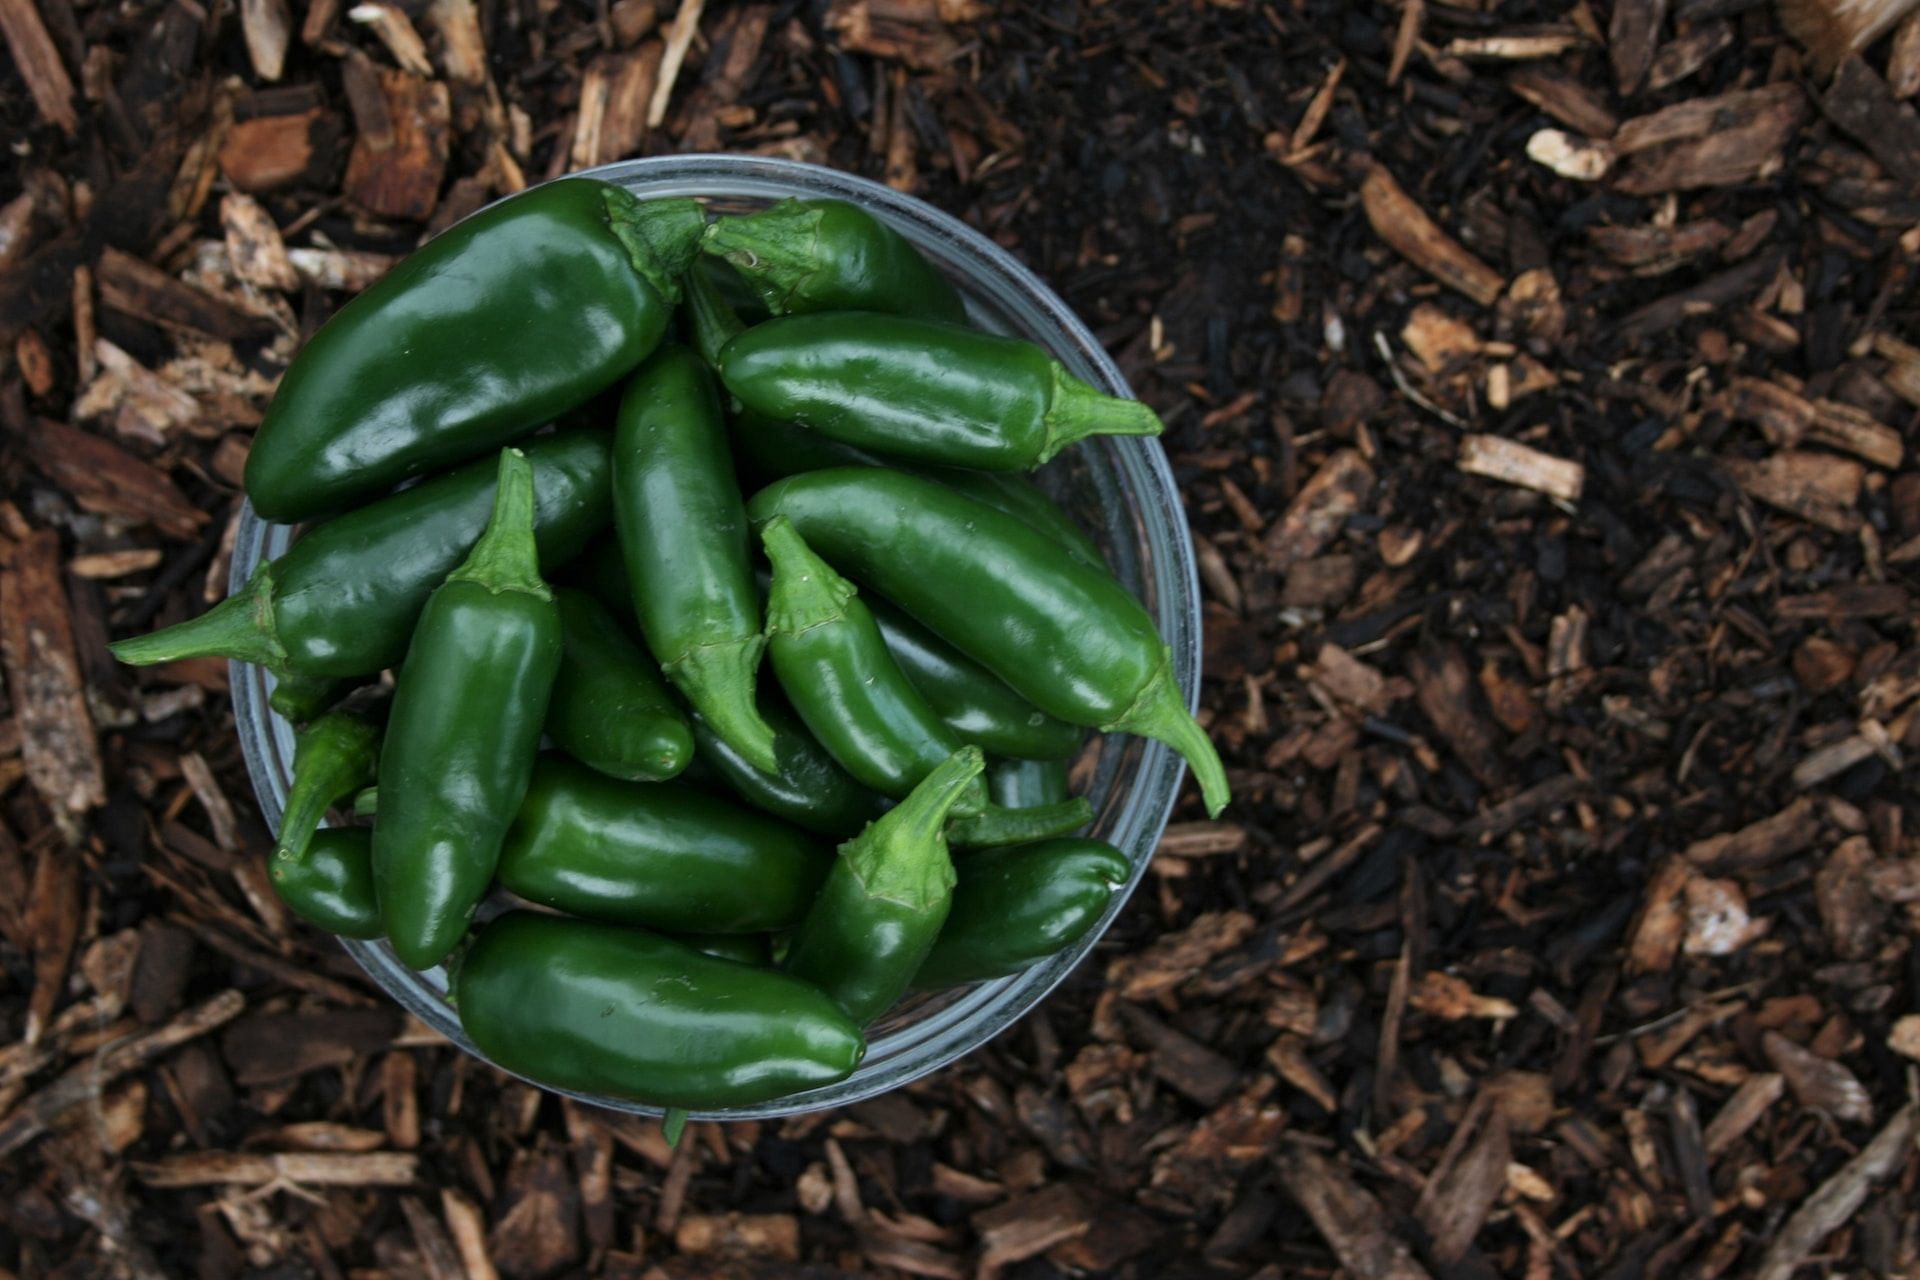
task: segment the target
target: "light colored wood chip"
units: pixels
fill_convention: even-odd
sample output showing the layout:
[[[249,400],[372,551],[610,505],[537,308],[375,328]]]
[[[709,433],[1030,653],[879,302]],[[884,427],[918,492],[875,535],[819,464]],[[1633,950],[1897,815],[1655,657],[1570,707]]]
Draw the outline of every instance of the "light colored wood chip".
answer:
[[[698,25],[705,6],[705,0],[682,0],[668,33],[654,91],[647,111],[646,123],[649,128],[657,128],[664,122],[671,97],[687,52],[698,30]]]
[[[347,11],[350,21],[369,27],[387,48],[400,68],[422,77],[431,77],[434,73],[424,42],[407,14],[389,0],[365,0]]]
[[[1561,176],[1578,181],[1595,182],[1606,176],[1615,161],[1615,152],[1609,143],[1586,138],[1557,129],[1542,129],[1529,138],[1526,149],[1530,158]]]
[[[130,1163],[134,1176],[146,1185],[161,1188],[225,1185],[263,1186],[277,1183],[298,1186],[408,1186],[416,1180],[417,1157],[409,1153],[389,1152],[347,1153],[266,1153],[206,1151]]]
[[[64,822],[105,801],[103,772],[76,651],[61,566],[58,534],[51,530],[39,530],[15,547],[11,565],[0,573],[0,662],[5,668],[14,716],[21,732],[21,752],[27,776],[44,801]]]
[[[11,52],[14,65],[19,72],[42,117],[71,137],[77,130],[78,123],[74,102],[74,85],[32,0],[0,0],[0,30]]]
[[[1361,186],[1362,202],[1373,229],[1393,249],[1444,284],[1485,306],[1493,305],[1507,284],[1502,276],[1462,246],[1436,224],[1384,166],[1373,165]]]
[[[250,60],[255,71],[264,81],[275,82],[281,77],[291,37],[291,22],[286,0],[241,0],[240,7],[243,33]]]
[[[1874,1185],[1909,1164],[1916,1133],[1920,1131],[1920,1104],[1909,1104],[1901,1109],[1864,1149],[1805,1199],[1775,1234],[1755,1276],[1755,1280],[1790,1280],[1821,1242],[1852,1219]]]
[[[240,192],[230,192],[222,198],[220,208],[227,250],[234,272],[240,279],[262,288],[292,293],[300,288],[300,277],[290,261],[279,229],[266,209],[250,196]]]
[[[1567,502],[1577,502],[1584,488],[1584,468],[1579,462],[1559,458],[1515,441],[1493,435],[1475,433],[1462,436],[1458,461],[1460,470],[1540,492]]]

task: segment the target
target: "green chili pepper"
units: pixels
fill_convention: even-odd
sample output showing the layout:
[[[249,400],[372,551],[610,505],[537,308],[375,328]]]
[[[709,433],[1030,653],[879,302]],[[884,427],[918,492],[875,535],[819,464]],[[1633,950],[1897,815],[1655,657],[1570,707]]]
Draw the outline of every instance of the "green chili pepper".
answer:
[[[309,676],[295,671],[276,679],[268,700],[270,709],[295,725],[305,724],[317,718],[339,702],[354,688],[357,682],[352,679]]]
[[[542,1084],[668,1106],[707,1108],[741,1106],[836,1082],[850,1074],[866,1052],[857,1027],[820,990],[794,977],[706,955],[654,933],[527,912],[510,912],[485,925],[459,965],[453,988],[463,1028],[483,1053],[506,1069]]]
[[[788,825],[689,788],[670,785],[622,783],[557,757],[540,759],[522,807],[505,840],[496,873],[501,884],[523,898],[585,917],[670,931],[745,933],[785,928],[799,921],[830,867],[831,855],[816,839]]]
[[[771,772],[758,769],[695,714],[692,724],[700,759],[712,765],[727,786],[756,807],[807,830],[838,839],[850,837],[887,810],[893,802],[858,784],[783,706],[767,701],[761,710],[772,731],[777,769]]]
[[[554,592],[565,646],[547,714],[546,731],[558,746],[588,766],[618,779],[660,781],[677,776],[693,755],[692,731],[649,658],[622,630],[610,613],[588,594],[568,587]]]
[[[639,201],[622,189],[592,180],[566,179],[525,192],[463,220],[409,256],[323,326],[291,363],[259,429],[245,467],[245,490],[262,517],[283,522],[306,520],[354,505],[405,480],[491,451],[587,400],[638,365],[663,337],[705,219],[694,200]]]
[[[684,279],[685,302],[688,336],[695,351],[710,368],[717,368],[720,351],[746,327],[725,295],[720,282],[723,273],[734,274],[725,265],[710,258],[696,260]]]
[[[1012,974],[1074,943],[1101,918],[1116,891],[1128,882],[1133,868],[1124,854],[1102,841],[1064,838],[1030,846],[981,852],[961,860],[950,912],[937,940],[912,983],[917,990],[935,990]]]
[[[1042,759],[1067,757],[1077,752],[1085,735],[1081,728],[1044,714],[1012,691],[1004,682],[884,601],[874,600],[867,604],[892,656],[928,704],[959,738],[998,755]]]
[[[1092,804],[1084,797],[1071,797],[1052,804],[1017,808],[1006,808],[988,803],[978,815],[952,818],[947,829],[948,843],[955,848],[970,849],[1024,844],[1071,834],[1086,826],[1093,818]]]
[[[1030,469],[1049,460],[1068,444],[1091,435],[1157,435],[1162,427],[1156,415],[1143,403],[1107,396],[1075,377],[1036,344],[953,326],[875,313],[848,312],[778,318],[749,330],[728,344],[719,364],[724,383],[746,408],[777,420],[798,422],[836,440],[917,461],[997,471]]]
[[[769,935],[762,933],[746,934],[671,934],[666,936],[702,954],[752,966],[767,967],[771,965],[771,941]]]
[[[769,645],[774,671],[794,710],[828,753],[860,783],[889,796],[904,797],[964,744],[933,711],[892,658],[872,615],[851,585],[810,550],[790,522],[774,519],[763,527],[761,536],[774,569],[767,607]],[[956,808],[963,815],[979,813],[985,802],[983,783],[969,785]]]
[[[744,507],[727,450],[718,398],[710,374],[689,349],[673,346],[660,351],[632,378],[622,402],[612,462],[615,522],[642,633],[665,674],[721,735],[763,769],[775,769],[771,733],[754,706],[755,678],[763,648],[759,603],[752,579]]]
[[[595,539],[582,554],[569,565],[565,575],[571,583],[590,594],[632,635],[638,635],[638,621],[635,613],[630,582],[616,534],[610,531]]]
[[[721,257],[741,273],[775,315],[828,311],[865,311],[890,313],[958,324],[967,323],[966,307],[951,283],[905,238],[863,208],[844,201],[787,199],[753,215],[721,218],[705,230],[703,249]]]
[[[751,518],[761,526],[784,514],[818,554],[873,588],[956,648],[976,660],[1041,710],[1069,723],[1156,738],[1180,751],[1196,774],[1210,815],[1217,815],[1229,799],[1225,770],[1204,730],[1193,720],[1173,676],[1171,654],[1144,608],[1111,576],[1062,554],[1048,538],[1016,520],[919,477],[869,468],[846,468],[792,476],[759,493],[748,506]]]
[[[344,708],[322,716],[296,737],[292,777],[273,855],[275,865],[300,861],[327,810],[348,796],[374,782],[382,737],[379,726],[366,717]]]
[[[373,856],[385,933],[399,959],[419,970],[444,959],[465,933],[471,915],[492,881],[504,836],[526,794],[563,645],[557,607],[538,571],[533,535],[532,469],[518,450],[502,451],[493,518],[467,559],[428,600],[399,674],[379,767],[380,810],[373,840]]]
[[[328,828],[315,834],[299,858],[286,861],[275,857],[270,879],[281,900],[299,917],[335,935],[358,939],[375,939],[383,934],[371,862],[371,830],[363,827]]]
[[[967,746],[939,765],[901,803],[841,848],[832,872],[793,938],[784,963],[786,970],[821,986],[861,1026],[882,1014],[908,989],[948,916],[956,876],[943,831],[950,809],[978,780],[985,761],[977,748]]]
[[[216,655],[257,663],[282,676],[290,671],[310,677],[367,677],[400,663],[427,598],[470,551],[485,528],[495,499],[497,462],[486,458],[305,531],[287,554],[258,568],[246,589],[199,617],[152,634],[122,640],[111,646],[116,658],[138,666],[195,656]],[[535,471],[539,546],[543,563],[559,564],[577,553],[610,516],[608,436],[600,432],[572,431],[533,440],[524,450]]]
[[[990,798],[994,804],[1016,810],[1061,803],[1071,796],[1067,760],[994,759],[989,758],[986,776]]]

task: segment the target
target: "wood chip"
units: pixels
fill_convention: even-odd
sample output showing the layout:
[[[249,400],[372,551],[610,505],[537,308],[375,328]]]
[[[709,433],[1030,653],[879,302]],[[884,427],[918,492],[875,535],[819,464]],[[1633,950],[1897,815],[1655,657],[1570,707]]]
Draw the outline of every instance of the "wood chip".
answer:
[[[15,67],[19,72],[42,117],[71,137],[79,126],[74,104],[74,88],[66,68],[32,0],[0,0],[0,35],[4,35]]]
[[[976,1275],[984,1278],[998,1275],[1002,1269],[1086,1233],[1095,1221],[1084,1200],[1071,1184],[1057,1181],[1028,1196],[1017,1197],[1006,1204],[974,1214],[971,1221],[980,1239],[981,1250]]]
[[[308,173],[321,153],[325,139],[339,131],[339,118],[321,107],[313,107],[299,113],[265,116],[239,122],[229,128],[218,152],[218,166],[229,183],[242,192],[260,194],[294,183]]]
[[[672,25],[667,33],[663,52],[646,118],[647,128],[658,128],[663,121],[686,54],[696,36],[706,0],[681,0]]]
[[[1376,165],[1370,168],[1361,186],[1363,204],[1374,231],[1396,251],[1441,282],[1484,306],[1492,306],[1506,286],[1506,280],[1442,230],[1384,167]]]
[[[1469,434],[1462,437],[1457,466],[1466,473],[1484,476],[1540,492],[1567,502],[1577,502],[1584,488],[1585,471],[1581,463],[1556,457],[1503,437],[1481,434]]]
[[[1278,522],[1268,531],[1262,543],[1266,558],[1276,568],[1283,571],[1323,550],[1342,532],[1348,520],[1364,508],[1372,492],[1375,479],[1374,471],[1356,450],[1343,449],[1334,452],[1297,493]]]
[[[1833,82],[1820,101],[1824,114],[1863,145],[1893,176],[1909,186],[1920,185],[1920,120],[1911,107],[1901,104],[1885,81],[1859,57],[1849,57],[1842,63]]]
[[[418,77],[430,77],[435,73],[423,41],[405,11],[388,0],[363,0],[348,11],[348,20],[370,28],[386,47],[401,69]]]
[[[800,1255],[799,1219],[791,1215],[727,1213],[723,1215],[690,1215],[682,1220],[674,1236],[675,1246],[683,1253],[696,1255],[719,1254],[768,1257],[787,1262],[798,1262]]]
[[[484,1220],[478,1207],[457,1190],[443,1186],[441,1190],[442,1211],[468,1280],[498,1280],[498,1274],[489,1255]]]
[[[1764,503],[1835,532],[1850,534],[1859,527],[1858,496],[1866,474],[1863,465],[1852,460],[1814,452],[1783,450],[1763,460],[1723,459],[1721,464],[1741,490]]]
[[[258,202],[243,193],[233,191],[222,198],[220,210],[229,258],[238,277],[261,288],[292,292],[300,288],[300,277],[290,261],[278,228],[269,214]]]
[[[1466,1255],[1507,1186],[1511,1151],[1506,1117],[1499,1111],[1491,1108],[1480,1125],[1477,1138],[1455,1159],[1443,1159],[1433,1172],[1414,1212],[1432,1240],[1433,1257],[1449,1267]]]
[[[1901,1109],[1863,1150],[1807,1197],[1779,1229],[1755,1273],[1756,1280],[1789,1280],[1823,1240],[1852,1219],[1874,1185],[1909,1164],[1916,1133],[1920,1131],[1920,1104],[1909,1104]]]
[[[445,84],[403,71],[380,71],[376,80],[389,130],[383,138],[363,128],[354,145],[342,185],[355,204],[386,218],[426,221],[437,205],[449,155],[451,118],[450,98]],[[376,7],[398,14],[399,10],[385,4]]]
[[[1685,849],[1685,857],[1697,866],[1716,871],[1751,871],[1799,854],[1809,847],[1820,833],[1820,821],[1813,802],[1805,797],[1796,800],[1777,813],[1733,832],[1696,841]]]
[[[286,0],[241,0],[240,7],[242,29],[250,61],[257,75],[263,80],[270,82],[278,81],[282,73],[291,36],[291,20]]]
[[[96,278],[102,303],[110,308],[163,327],[233,343],[259,336],[267,326],[263,320],[202,289],[186,283],[133,256],[109,247],[100,256]]]
[[[1620,123],[1601,95],[1556,65],[1537,65],[1520,68],[1509,75],[1505,81],[1511,90],[1557,120],[1589,139],[1610,139]]]
[[[1297,1144],[1286,1147],[1275,1163],[1278,1178],[1289,1196],[1303,1209],[1349,1273],[1377,1280],[1429,1280],[1429,1273],[1418,1264],[1407,1244],[1387,1233],[1387,1214],[1377,1199],[1354,1182],[1346,1172],[1307,1146]]]
[[[14,716],[21,730],[20,750],[28,778],[45,803],[58,814],[76,815],[105,802],[105,781],[75,648],[72,621],[60,568],[59,535],[41,529],[15,548],[11,565],[0,572],[0,662],[4,663]]]
[[[1869,1123],[1874,1116],[1871,1095],[1844,1065],[1813,1053],[1774,1031],[1768,1031],[1763,1035],[1762,1046],[1768,1059],[1781,1074],[1802,1104],[1843,1121]]]
[[[274,1184],[297,1186],[408,1186],[416,1180],[417,1157],[409,1153],[379,1152],[344,1154],[310,1153],[253,1153],[205,1151],[130,1163],[134,1175],[150,1187],[169,1188],[217,1185],[264,1186]]]
[[[210,517],[187,499],[165,474],[117,445],[90,432],[42,418],[26,441],[28,454],[36,466],[85,509],[138,524],[150,524],[169,537],[185,540],[195,539]]]
[[[1124,999],[1139,1002],[1179,986],[1213,957],[1240,944],[1256,925],[1252,916],[1241,911],[1203,913],[1184,929],[1165,937],[1141,951],[1120,956],[1108,966],[1108,983]]]
[[[1623,96],[1631,96],[1640,90],[1650,69],[1659,42],[1668,7],[1668,0],[1620,0],[1612,6],[1607,43],[1618,89]]]

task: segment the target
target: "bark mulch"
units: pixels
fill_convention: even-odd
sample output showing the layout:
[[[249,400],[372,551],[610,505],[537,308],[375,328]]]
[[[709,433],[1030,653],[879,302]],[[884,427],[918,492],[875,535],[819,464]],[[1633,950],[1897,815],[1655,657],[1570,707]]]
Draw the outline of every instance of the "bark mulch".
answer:
[[[1920,474],[1907,453],[1920,423],[1920,15],[1828,76],[1758,0],[1354,0],[737,3],[545,0],[240,0],[0,0],[0,550],[0,1275],[356,1278],[1006,1276],[1687,1277],[1920,1276],[1920,831],[1908,832],[1920,739]],[[110,662],[106,640],[196,612],[222,592],[248,434],[299,339],[419,239],[501,193],[596,161],[685,149],[785,154],[876,176],[957,213],[1036,267],[1094,326],[1167,421],[1208,597],[1206,715],[1233,769],[1237,803],[1215,823],[1187,796],[1139,895],[1077,978],[985,1051],[884,1100],[783,1124],[694,1127],[672,1153],[652,1125],[567,1105],[474,1064],[398,1014],[327,939],[290,921],[272,894],[218,661],[133,673]]]

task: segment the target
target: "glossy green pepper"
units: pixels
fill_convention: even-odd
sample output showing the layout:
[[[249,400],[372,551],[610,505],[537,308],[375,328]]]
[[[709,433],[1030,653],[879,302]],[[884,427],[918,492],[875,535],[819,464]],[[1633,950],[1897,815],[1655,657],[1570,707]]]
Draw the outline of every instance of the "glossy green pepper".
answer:
[[[787,709],[770,700],[762,705],[762,713],[772,730],[777,770],[763,772],[711,729],[697,714],[693,718],[693,729],[700,758],[712,766],[730,789],[759,809],[812,832],[837,839],[850,837],[891,807],[892,801],[861,785],[839,765]]]
[[[1039,345],[950,325],[874,313],[846,312],[778,318],[748,330],[725,346],[719,368],[727,389],[748,409],[775,420],[798,422],[836,440],[915,461],[994,471],[1023,470],[1044,464],[1068,444],[1091,435],[1158,435],[1162,423],[1144,403],[1105,395],[1072,375]]]
[[[1038,708],[1068,723],[1155,738],[1176,748],[1193,768],[1210,814],[1216,816],[1230,799],[1224,768],[1204,730],[1193,719],[1172,674],[1172,657],[1146,610],[1112,576],[1065,555],[1051,540],[1017,520],[917,476],[871,468],[844,468],[792,476],[761,491],[748,506],[757,526],[786,515],[818,555],[854,576],[1000,678]]]
[[[526,794],[563,645],[557,607],[538,571],[533,535],[532,468],[516,449],[501,454],[493,518],[467,560],[429,597],[397,680],[379,767],[380,808],[373,837],[373,859],[384,930],[398,958],[418,970],[441,962],[465,934],[471,915],[491,884],[503,839]]]
[[[903,798],[964,743],[936,714],[891,657],[873,617],[853,587],[814,554],[789,522],[775,518],[762,527],[762,539],[774,570],[767,605],[769,646],[775,675],[801,720],[830,755],[860,783],[883,794]],[[963,815],[979,813],[985,804],[984,783],[967,786],[955,811]]]
[[[489,457],[307,530],[286,554],[256,569],[246,589],[200,616],[154,634],[117,641],[111,648],[120,661],[142,665],[215,654],[256,663],[282,676],[289,672],[310,677],[366,677],[399,664],[428,597],[469,553],[487,524],[495,498],[497,462]],[[556,565],[575,555],[610,518],[609,437],[603,432],[571,431],[536,439],[524,448],[535,474],[539,547],[543,564]]]
[[[270,710],[296,725],[305,724],[317,718],[342,700],[358,683],[350,678],[317,677],[291,672],[276,679],[268,699]]]
[[[343,937],[366,940],[381,937],[382,929],[371,863],[371,830],[363,827],[329,828],[315,834],[298,859],[274,859],[270,879],[279,898],[299,917],[327,931]]]
[[[558,588],[555,594],[565,648],[547,714],[546,731],[557,745],[584,764],[610,776],[629,780],[662,781],[678,775],[693,756],[693,740],[687,720],[672,698],[649,657],[621,629],[619,624],[593,596],[573,588]]]
[[[914,988],[929,991],[1013,974],[1077,941],[1102,917],[1115,892],[1128,882],[1133,868],[1123,853],[1102,841],[1082,839],[1065,839],[972,855],[960,861],[950,914],[914,980]]]
[[[551,1087],[616,1096],[653,1105],[704,1109],[749,1105],[845,1079],[866,1052],[859,1030],[823,992],[798,978],[706,955],[652,932],[525,912],[509,912],[484,926],[458,966],[453,989],[462,1026],[481,1051],[506,1070]]]
[[[747,327],[741,322],[737,311],[725,295],[721,282],[724,273],[734,274],[726,265],[711,258],[696,260],[684,279],[686,332],[693,349],[711,369],[717,369],[721,349]]]
[[[291,781],[272,857],[275,865],[300,860],[329,808],[375,781],[381,738],[381,728],[367,716],[343,708],[322,716],[297,736]]]
[[[488,453],[592,398],[642,361],[663,338],[705,219],[694,200],[640,201],[618,187],[587,179],[562,179],[504,200],[458,223],[405,259],[323,325],[289,366],[252,445],[245,468],[245,491],[262,518],[284,522],[307,520],[361,503],[410,478]]]
[[[656,354],[632,379],[623,398],[613,454],[614,519],[642,635],[665,674],[717,731],[763,769],[775,768],[771,733],[755,708],[756,673],[764,646],[758,597],[751,575],[744,506],[728,454],[718,398],[710,373],[689,349],[673,345]]]
[[[949,913],[956,875],[943,832],[951,808],[978,780],[985,761],[977,748],[965,747],[931,771],[905,800],[842,848],[830,876],[791,941],[784,965],[787,971],[819,985],[861,1026],[870,1022],[891,1007],[908,988],[936,940]]]
[[[1048,805],[1010,808],[988,803],[978,815],[950,819],[947,830],[948,843],[955,848],[970,849],[1024,844],[1070,834],[1087,825],[1093,818],[1092,804],[1084,797],[1069,797]]]
[[[1060,803],[1070,798],[1068,762],[1064,760],[990,759],[986,774],[989,796],[994,804],[1015,810]]]
[[[504,841],[496,873],[501,885],[528,900],[586,917],[674,932],[747,933],[787,928],[799,920],[828,872],[832,853],[815,838],[784,823],[683,786],[619,782],[559,757],[541,758],[523,804]]]
[[[901,235],[860,206],[836,199],[807,200],[787,199],[755,214],[721,218],[705,229],[703,249],[732,265],[754,288],[774,315],[827,311],[884,312],[958,324],[968,321],[964,304],[952,284]]]
[[[771,940],[768,934],[668,934],[673,940],[705,955],[754,966],[765,967],[771,964]]]

